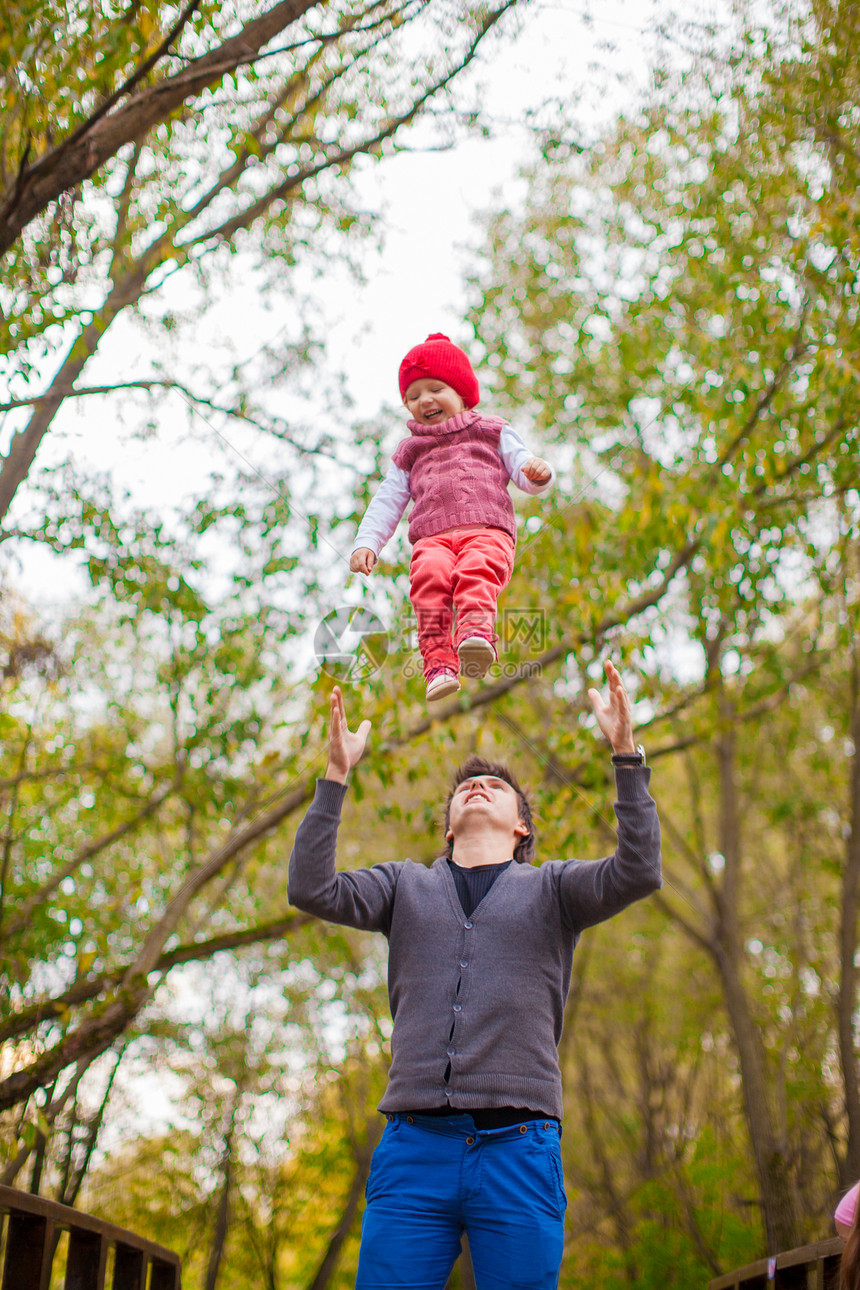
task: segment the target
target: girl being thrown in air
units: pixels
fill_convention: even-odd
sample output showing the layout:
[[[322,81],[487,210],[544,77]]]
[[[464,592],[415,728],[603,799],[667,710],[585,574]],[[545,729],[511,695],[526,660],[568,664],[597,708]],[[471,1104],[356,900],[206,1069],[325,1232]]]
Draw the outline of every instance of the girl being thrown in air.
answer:
[[[547,462],[533,455],[505,419],[479,412],[479,384],[467,355],[442,334],[433,334],[407,354],[399,368],[400,393],[411,418],[407,423],[411,435],[397,446],[388,472],[364,515],[350,558],[351,571],[369,574],[412,498],[408,535],[413,548],[410,570],[410,599],[415,613],[428,702],[438,700],[460,689],[459,676],[482,677],[497,657],[495,625],[497,599],[512,577],[517,527],[507,484],[511,480],[525,493],[542,496],[554,481],[554,472]]]

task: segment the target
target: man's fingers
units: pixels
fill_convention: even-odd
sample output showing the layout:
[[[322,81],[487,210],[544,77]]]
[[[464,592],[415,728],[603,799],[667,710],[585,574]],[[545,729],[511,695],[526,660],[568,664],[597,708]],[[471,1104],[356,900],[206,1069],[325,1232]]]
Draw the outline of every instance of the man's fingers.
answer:
[[[342,740],[346,729],[346,719],[342,693],[339,687],[335,687],[332,692],[330,702],[331,717],[330,736],[330,741]]]
[[[592,688],[588,690],[588,696],[591,702],[595,714],[598,715],[603,711],[605,711],[606,707],[600,694],[596,689]]]
[[[626,691],[619,672],[610,660],[606,660],[604,667],[610,694],[610,703],[619,705],[623,708],[628,701]]]

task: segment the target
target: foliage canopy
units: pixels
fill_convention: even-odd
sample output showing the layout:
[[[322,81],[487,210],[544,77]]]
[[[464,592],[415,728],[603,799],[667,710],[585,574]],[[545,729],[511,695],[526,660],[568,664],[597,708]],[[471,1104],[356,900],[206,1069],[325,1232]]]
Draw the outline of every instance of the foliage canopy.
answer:
[[[632,685],[665,830],[665,892],[584,938],[576,957],[562,1056],[568,1110],[564,1143],[573,1239],[561,1285],[688,1286],[758,1255],[828,1233],[833,1192],[860,1176],[860,1102],[855,1037],[860,829],[860,572],[856,350],[858,282],[857,7],[843,3],[778,14],[764,30],[749,20],[725,60],[707,56],[580,156],[546,148],[528,174],[525,208],[492,214],[473,290],[474,357],[492,374],[493,398],[517,425],[532,419],[564,481],[551,502],[523,507],[517,574],[507,594],[502,666],[486,685],[428,719],[405,636],[405,566],[397,547],[374,593],[392,623],[387,663],[350,695],[375,726],[341,836],[341,862],[438,853],[441,789],[452,763],[471,750],[511,759],[536,792],[540,856],[598,854],[612,847],[611,784],[582,697],[610,652]],[[6,532],[87,553],[93,594],[54,641],[25,604],[3,598],[2,904],[6,1177],[42,1160],[52,1184],[82,1152],[110,1064],[160,1052],[193,1098],[208,1078],[219,1094],[166,1164],[232,1284],[320,1285],[350,1276],[356,1207],[388,1034],[378,945],[304,920],[284,905],[285,838],[322,763],[327,676],[304,680],[290,648],[329,594],[328,545],[344,545],[329,457],[302,454],[310,504],[298,515],[290,469],[270,475],[276,490],[224,480],[190,512],[180,531],[118,503],[106,486],[64,474],[39,521]],[[406,118],[414,98],[376,97],[372,124],[349,112],[392,68],[318,39],[329,9],[303,15],[312,43],[236,73],[237,109],[203,157],[193,114],[171,116],[162,139],[124,146],[93,180],[93,202],[70,216],[94,297],[48,276],[25,232],[10,260],[22,306],[7,322],[29,330],[11,360],[22,398],[52,326],[29,311],[42,273],[75,333],[52,389],[65,394],[93,354],[83,339],[110,324],[117,283],[133,284],[121,307],[252,235],[265,252],[299,263],[303,245],[352,217],[332,156]],[[274,1044],[245,1050],[242,1024],[177,1027],[177,999],[192,970],[219,952],[225,982],[249,974],[268,1001]],[[274,1087],[294,1112],[294,1139],[283,1153],[256,1151],[253,1106]],[[151,1173],[161,1142],[133,1145],[94,1176],[94,1198],[119,1168]],[[225,533],[236,556],[214,593],[206,542]],[[222,1243],[203,1217],[213,1196],[235,1203]],[[360,465],[379,445],[311,445]],[[294,90],[289,142],[275,138],[287,84]],[[295,1265],[296,1230],[313,1234],[314,1257]],[[283,206],[275,195],[293,164],[304,176]],[[235,387],[237,413],[265,418],[265,409]],[[315,1091],[273,1053],[321,1076]],[[334,1023],[350,1041],[320,1055]],[[159,1209],[159,1238],[178,1245]]]

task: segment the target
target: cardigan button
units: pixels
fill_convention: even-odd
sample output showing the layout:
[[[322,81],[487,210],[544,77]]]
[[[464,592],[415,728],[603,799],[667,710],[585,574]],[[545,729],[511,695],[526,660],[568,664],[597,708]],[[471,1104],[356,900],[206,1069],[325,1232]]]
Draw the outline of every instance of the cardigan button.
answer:
[[[459,962],[459,966],[464,969],[468,967],[468,960],[462,959]]]
[[[464,928],[468,930],[472,929],[473,925],[474,924],[470,921],[466,921],[464,924]]]
[[[462,1010],[462,1006],[458,1004],[454,1004],[456,1005],[453,1005],[453,1010],[457,1013],[458,1013]]]

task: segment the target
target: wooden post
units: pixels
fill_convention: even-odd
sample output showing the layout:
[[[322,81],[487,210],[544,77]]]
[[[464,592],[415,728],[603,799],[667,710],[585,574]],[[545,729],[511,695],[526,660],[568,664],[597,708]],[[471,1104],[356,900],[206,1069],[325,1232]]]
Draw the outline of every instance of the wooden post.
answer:
[[[46,1257],[51,1235],[51,1226],[45,1217],[23,1213],[9,1213],[2,1285],[2,1290],[48,1290],[50,1279],[50,1260]]]
[[[109,1249],[115,1250],[111,1290],[145,1290],[147,1268],[152,1267],[148,1290],[181,1290],[181,1266],[177,1255],[145,1238],[67,1206],[0,1185],[0,1221],[6,1216],[7,1229],[0,1290],[49,1290],[59,1235],[69,1233],[63,1290],[104,1290]]]

